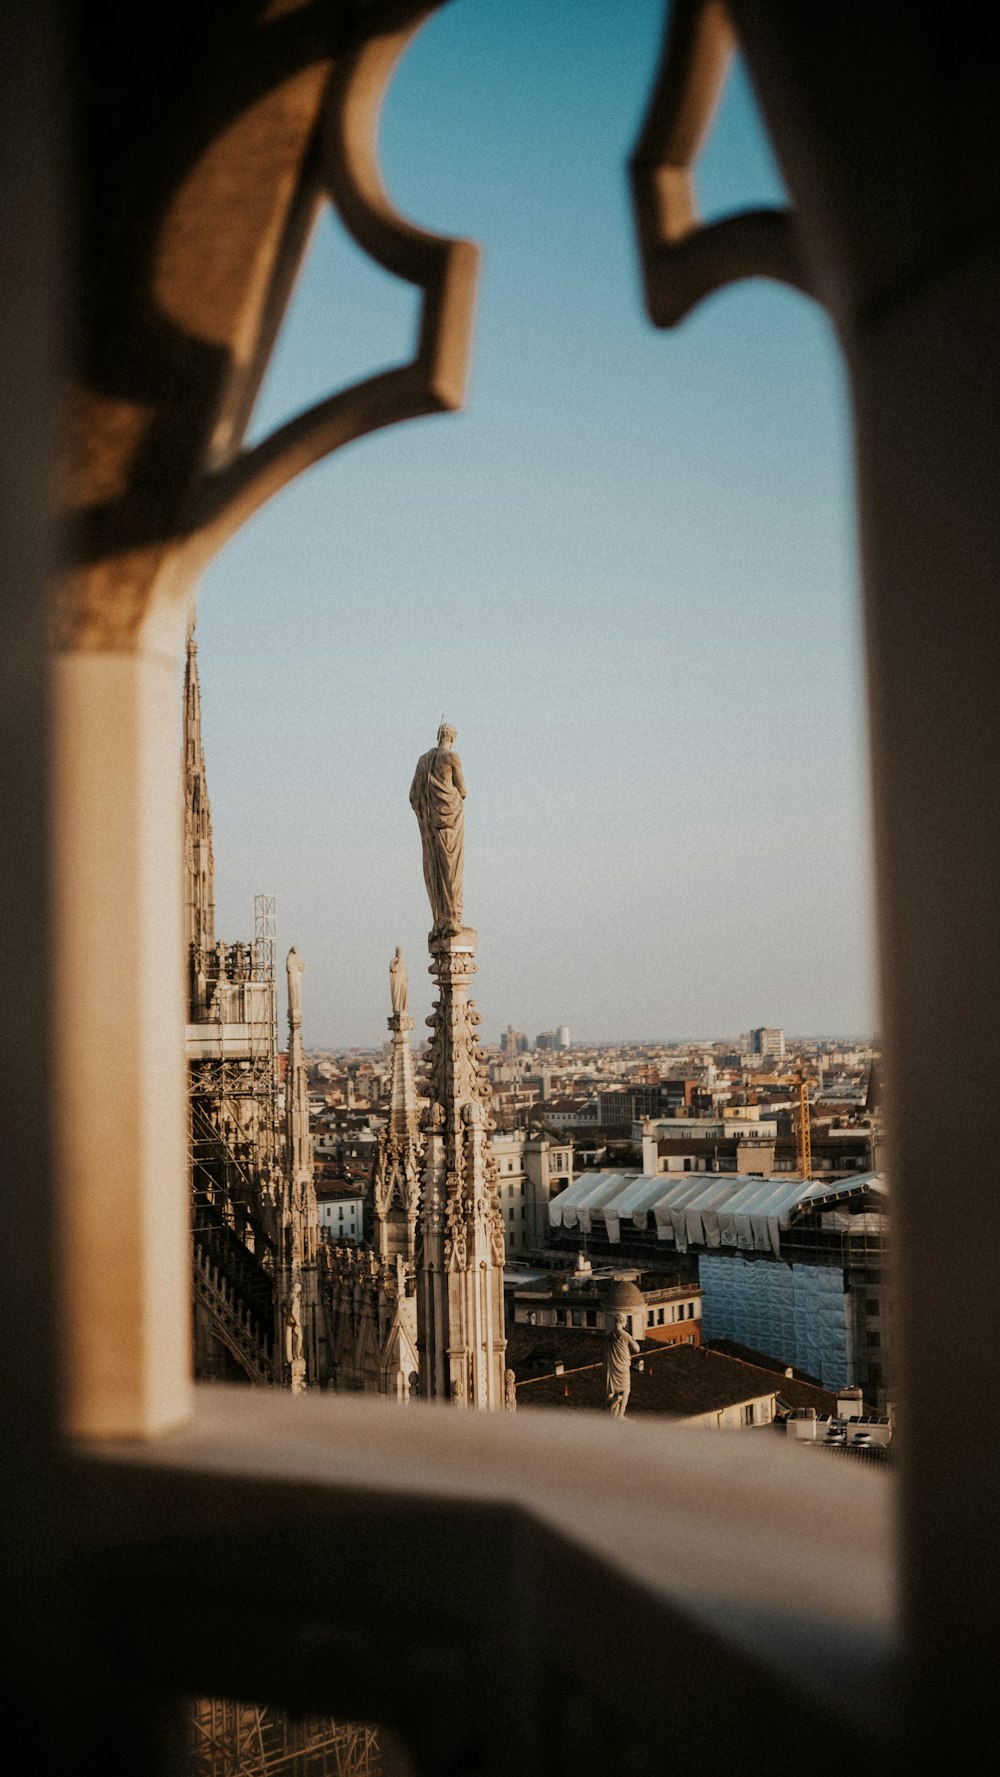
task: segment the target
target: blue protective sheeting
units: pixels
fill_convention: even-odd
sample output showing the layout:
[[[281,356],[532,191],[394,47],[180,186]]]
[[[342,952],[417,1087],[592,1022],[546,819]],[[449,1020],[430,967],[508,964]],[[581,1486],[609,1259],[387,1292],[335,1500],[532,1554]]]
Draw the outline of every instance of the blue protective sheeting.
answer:
[[[699,1279],[703,1292],[703,1338],[730,1338],[793,1365],[818,1378],[826,1388],[835,1389],[853,1382],[849,1303],[842,1268],[788,1264],[770,1260],[746,1260],[737,1255],[705,1254],[699,1257]]]

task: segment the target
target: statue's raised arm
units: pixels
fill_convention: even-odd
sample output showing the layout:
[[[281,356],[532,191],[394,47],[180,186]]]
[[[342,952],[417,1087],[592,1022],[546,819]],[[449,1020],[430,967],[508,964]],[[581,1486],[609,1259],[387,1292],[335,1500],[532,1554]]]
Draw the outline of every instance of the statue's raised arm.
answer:
[[[438,732],[437,744],[419,759],[409,797],[421,831],[424,877],[432,911],[434,937],[454,934],[462,930],[463,916],[464,820],[465,783],[460,760],[452,747],[458,731],[450,724],[442,724]]]

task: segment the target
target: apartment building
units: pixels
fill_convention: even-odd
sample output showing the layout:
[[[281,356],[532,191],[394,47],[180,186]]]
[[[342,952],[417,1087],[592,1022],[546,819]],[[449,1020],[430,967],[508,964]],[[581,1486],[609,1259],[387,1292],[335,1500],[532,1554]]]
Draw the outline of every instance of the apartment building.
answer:
[[[548,1205],[553,1195],[566,1188],[573,1175],[573,1143],[539,1131],[514,1130],[506,1133],[493,1133],[491,1145],[497,1164],[497,1181],[508,1254],[513,1254],[543,1247],[548,1239]]]

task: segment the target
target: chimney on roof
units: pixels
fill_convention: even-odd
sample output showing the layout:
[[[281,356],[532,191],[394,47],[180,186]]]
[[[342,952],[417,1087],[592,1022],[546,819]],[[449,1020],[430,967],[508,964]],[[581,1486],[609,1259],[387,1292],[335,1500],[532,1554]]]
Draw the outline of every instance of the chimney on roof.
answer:
[[[842,1387],[837,1392],[837,1415],[844,1420],[849,1420],[861,1417],[863,1412],[863,1395],[861,1387]]]

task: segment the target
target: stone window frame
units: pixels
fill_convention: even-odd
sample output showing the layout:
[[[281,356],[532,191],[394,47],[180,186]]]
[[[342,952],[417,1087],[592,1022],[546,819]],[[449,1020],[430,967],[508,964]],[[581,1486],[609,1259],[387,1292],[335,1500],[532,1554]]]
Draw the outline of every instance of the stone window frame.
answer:
[[[931,1284],[916,1270],[921,1227],[932,1225],[941,1177],[956,1163],[925,1110],[936,1096],[958,1099],[991,1035],[998,967],[983,939],[980,909],[998,900],[982,833],[996,830],[996,739],[982,718],[995,704],[996,653],[989,625],[997,512],[976,471],[995,440],[993,237],[980,225],[996,168],[959,84],[929,110],[921,101],[938,48],[962,53],[942,14],[918,21],[837,18],[835,40],[815,12],[734,2],[733,13],[798,211],[795,221],[738,217],[702,230],[694,214],[689,170],[710,117],[732,41],[720,7],[677,2],[650,125],[634,167],[650,304],[659,325],[723,282],[755,271],[810,282],[832,314],[850,377],[857,431],[889,1102],[892,1107],[903,1369],[911,1424],[900,1493],[906,1719],[912,1746],[922,1745],[942,1695],[967,1730],[984,1708],[977,1654],[990,1640],[985,1537],[996,1534],[977,1470],[965,1460],[960,1418],[989,1352],[974,1312],[990,1295],[986,1253],[940,1254]],[[36,51],[18,37],[4,70],[3,128],[22,144],[20,262],[3,288],[3,344],[16,343],[6,413],[4,544],[17,571],[4,576],[6,720],[4,957],[15,980],[31,957],[39,992],[21,1008],[20,1045],[2,1084],[10,1096],[10,1289],[16,1312],[3,1360],[33,1388],[12,1388],[21,1430],[11,1456],[32,1455],[35,1484],[17,1490],[15,1520],[52,1581],[55,1618],[74,1562],[101,1562],[136,1621],[149,1628],[127,1547],[153,1535],[171,1501],[175,1556],[207,1526],[234,1553],[251,1510],[285,1529],[291,1656],[276,1651],[270,1675],[291,1693],[296,1668],[322,1684],[295,1634],[312,1602],[303,1557],[289,1558],[288,1528],[305,1487],[316,1515],[356,1491],[366,1438],[345,1404],[308,1403],[309,1424],[337,1425],[340,1453],[319,1463],[290,1401],[190,1394],[183,1329],[188,1307],[182,1207],[178,1204],[180,1071],[168,1033],[172,967],[152,964],[159,912],[133,893],[114,906],[115,947],[72,864],[91,853],[75,809],[96,808],[113,840],[108,865],[147,888],[163,804],[144,795],[171,774],[176,629],[199,548],[340,427],[366,417],[327,408],[251,464],[213,466],[190,504],[191,526],[141,613],[120,546],[90,573],[77,563],[63,586],[60,657],[51,678],[44,665],[50,563],[44,542],[59,315],[50,294],[59,235],[58,103],[48,70],[55,12],[40,0]],[[559,1556],[543,1532],[560,1492],[530,1491],[529,1468],[553,1450],[588,1473],[592,1505],[619,1497],[613,1471],[571,1431],[515,1426],[504,1460],[523,1491],[513,1517],[492,1513],[499,1546],[513,1524],[558,1598]],[[804,1693],[758,1625],[749,1642],[762,1744]],[[991,1134],[975,1106],[962,1133],[966,1208],[990,1220]],[[96,1132],[103,1163],[122,1145],[123,1107],[139,1072],[145,1074],[136,1146],[100,1185],[81,1154]],[[382,1464],[365,1483],[389,1542],[388,1453],[413,1455],[416,1415],[385,1426]],[[96,1121],[86,1043],[107,1026],[115,1040],[108,1122]],[[112,1200],[129,1257],[112,1291],[88,1274],[105,1248],[97,1223]],[[41,1313],[53,1288],[37,1225],[46,1203],[63,1247],[56,1317]],[[869,1496],[867,1574],[887,1576],[888,1519]],[[465,1546],[453,1494],[434,1493],[433,1468],[409,1465],[442,1509],[454,1549]],[[795,1507],[777,1467],[762,1522],[788,1529]],[[963,1375],[945,1374],[933,1302],[945,1304]],[[475,1427],[479,1471],[465,1474],[466,1498],[481,1499],[494,1429]],[[629,1697],[629,1731],[655,1733],[641,1698],[659,1691],[654,1674]],[[619,1543],[591,1532],[575,1544],[615,1574]],[[192,1631],[191,1613],[158,1574],[165,1623]],[[613,1720],[614,1700],[583,1660],[577,1684]],[[83,1693],[70,1666],[66,1684],[86,1720],[100,1715],[99,1687]],[[680,1492],[686,1470],[681,1439],[656,1451]],[[131,1709],[136,1769],[153,1768],[138,1702]],[[730,1511],[697,1463],[706,1521]],[[432,399],[409,375],[393,384],[389,404]],[[346,133],[373,131],[377,108],[363,97]],[[118,761],[122,819],[111,818],[109,753]],[[111,732],[88,760],[79,744],[102,734],[97,710],[111,714]],[[670,1710],[672,1739],[684,1730],[681,1683]],[[738,1634],[723,1658],[730,1682],[741,1670]],[[82,1672],[93,1679],[96,1656],[77,1638]],[[56,1132],[41,1085],[55,1079]],[[646,1541],[646,1583],[656,1568],[655,1533]],[[412,28],[418,9],[399,6],[390,17]],[[253,1647],[236,1638],[245,1673],[253,1670]],[[964,547],[946,560],[941,539],[958,534]],[[634,1449],[629,1483],[650,1479]],[[69,1510],[50,1507],[70,1474]],[[841,1757],[836,1718],[822,1744]],[[878,1739],[870,1722],[853,1739],[869,1749]],[[104,1647],[116,1647],[113,1625],[99,1615]],[[258,317],[261,342],[273,334],[272,313]],[[810,1475],[811,1505],[826,1484]]]

